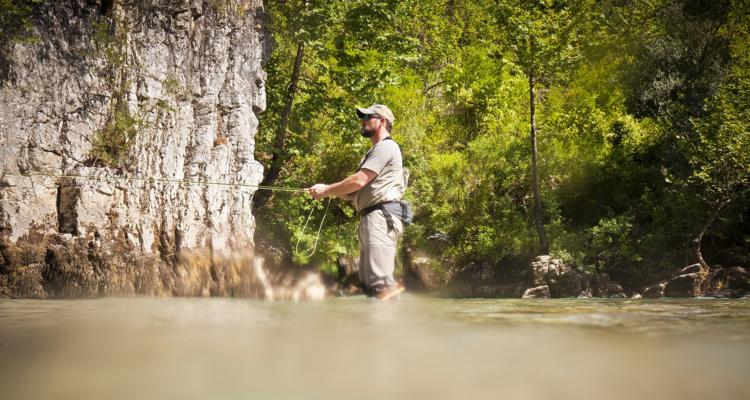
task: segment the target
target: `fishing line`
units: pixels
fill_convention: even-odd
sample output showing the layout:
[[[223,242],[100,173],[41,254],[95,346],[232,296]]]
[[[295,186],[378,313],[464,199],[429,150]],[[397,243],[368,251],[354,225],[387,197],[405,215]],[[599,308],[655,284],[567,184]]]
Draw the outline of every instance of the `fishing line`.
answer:
[[[213,185],[231,187],[236,187],[253,188],[257,190],[262,190],[288,192],[306,192],[306,189],[280,186],[259,185],[255,185],[214,181],[188,180],[157,177],[130,177],[79,175],[70,174],[58,175],[37,173],[35,174],[21,174],[5,173],[1,176],[30,177],[42,177],[62,179],[86,179],[100,181],[129,181],[169,183],[192,185]],[[325,218],[327,214],[331,202],[331,198],[329,198],[322,218],[316,234],[312,249],[302,257],[308,258],[312,256],[316,251]],[[302,232],[298,238],[295,247],[295,254],[299,254],[299,246],[302,238],[316,207],[312,207],[304,226]],[[33,179],[31,179],[32,187],[33,189]]]

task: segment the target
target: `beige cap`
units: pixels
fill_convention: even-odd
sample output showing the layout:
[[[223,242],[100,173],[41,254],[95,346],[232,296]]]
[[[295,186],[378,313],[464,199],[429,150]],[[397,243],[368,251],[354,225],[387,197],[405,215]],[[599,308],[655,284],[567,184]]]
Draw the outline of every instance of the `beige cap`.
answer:
[[[375,104],[367,108],[357,108],[357,115],[360,119],[365,115],[377,114],[383,117],[391,123],[391,125],[393,124],[395,119],[394,115],[390,109],[386,106],[381,104]]]

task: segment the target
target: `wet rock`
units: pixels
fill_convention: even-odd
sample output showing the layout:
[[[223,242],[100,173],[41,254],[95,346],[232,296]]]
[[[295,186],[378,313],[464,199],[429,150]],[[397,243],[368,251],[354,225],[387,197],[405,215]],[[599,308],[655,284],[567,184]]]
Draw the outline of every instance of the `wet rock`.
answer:
[[[581,291],[577,297],[577,298],[582,299],[591,299],[592,297],[590,290],[583,290],[585,291]]]
[[[606,296],[609,298],[627,298],[627,296],[624,292],[623,288],[620,284],[612,282],[610,282],[607,288],[606,292]]]
[[[638,293],[634,293],[631,297],[631,299],[641,299],[642,297],[642,295]]]
[[[661,283],[654,285],[650,286],[644,289],[643,294],[642,293],[643,298],[649,298],[651,299],[664,297],[665,293],[665,289],[666,283]]]
[[[530,288],[525,291],[522,296],[523,299],[531,299],[550,298],[550,291],[548,286],[544,285],[541,286]]]
[[[737,298],[742,296],[750,291],[750,274],[745,268],[739,267],[733,267],[729,268],[720,268],[709,271],[707,278],[706,291],[705,295],[715,297],[728,297]]]
[[[28,264],[30,265],[22,266],[7,274],[7,281],[4,286],[10,291],[5,296],[16,298],[46,298],[47,294],[42,284],[42,278],[43,264]]]
[[[671,278],[665,285],[664,294],[667,297],[671,297],[682,298],[700,296],[701,294],[700,286],[703,282],[704,278],[701,273],[697,272],[684,274]]]
[[[564,272],[556,279],[552,279],[549,285],[553,297],[559,298],[572,297],[578,296],[581,292],[583,279],[583,274],[577,270],[569,269]]]
[[[736,289],[740,291],[750,291],[750,272],[746,269],[742,267],[733,267],[727,269],[726,276],[726,284],[728,287]]]
[[[538,287],[541,286],[547,286],[550,292],[550,296],[556,298],[571,297],[575,297],[581,292],[583,285],[583,274],[579,271],[565,265],[561,260],[552,258],[548,255],[539,256],[531,263],[531,267],[533,278],[533,284]]]

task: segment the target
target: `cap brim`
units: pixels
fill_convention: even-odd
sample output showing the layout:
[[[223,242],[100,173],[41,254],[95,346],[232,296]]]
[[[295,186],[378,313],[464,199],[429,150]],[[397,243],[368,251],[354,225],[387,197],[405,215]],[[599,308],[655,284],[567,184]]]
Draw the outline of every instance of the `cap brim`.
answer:
[[[370,108],[356,108],[356,112],[358,117],[361,118],[367,115],[377,114],[376,113],[376,112]]]

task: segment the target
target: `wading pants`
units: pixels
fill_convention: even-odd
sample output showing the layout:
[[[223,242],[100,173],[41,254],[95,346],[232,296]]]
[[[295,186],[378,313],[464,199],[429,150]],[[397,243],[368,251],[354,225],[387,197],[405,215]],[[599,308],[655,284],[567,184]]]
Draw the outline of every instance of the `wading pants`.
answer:
[[[395,284],[394,274],[396,254],[398,241],[403,233],[403,225],[399,217],[393,216],[393,229],[388,229],[387,222],[382,210],[375,210],[360,218],[358,233],[360,246],[359,267],[359,278],[366,286],[369,291],[378,287],[391,286]]]

